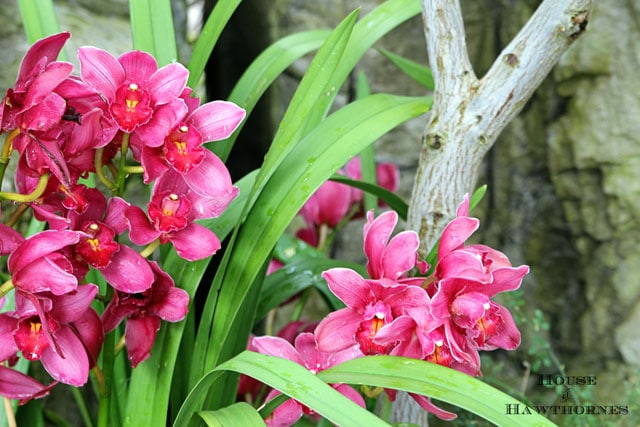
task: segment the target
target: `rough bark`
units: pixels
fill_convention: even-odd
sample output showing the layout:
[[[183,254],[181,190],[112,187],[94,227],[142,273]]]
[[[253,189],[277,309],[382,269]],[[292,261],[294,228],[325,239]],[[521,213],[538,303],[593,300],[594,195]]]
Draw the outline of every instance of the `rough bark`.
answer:
[[[465,194],[473,190],[482,160],[502,130],[522,108],[562,54],[585,29],[592,4],[591,0],[546,1],[542,3],[523,29],[499,55],[484,77],[478,80],[470,64],[466,47],[464,26],[459,1],[422,0],[423,16],[428,55],[435,82],[434,104],[424,136],[419,167],[416,175],[406,228],[417,230],[421,237],[422,251],[426,252],[435,243],[445,224],[454,217],[456,209]]]

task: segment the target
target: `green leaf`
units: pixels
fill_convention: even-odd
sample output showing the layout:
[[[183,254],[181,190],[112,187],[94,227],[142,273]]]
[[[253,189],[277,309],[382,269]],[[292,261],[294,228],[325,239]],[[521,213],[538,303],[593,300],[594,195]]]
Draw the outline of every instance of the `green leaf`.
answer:
[[[205,67],[222,31],[228,22],[233,13],[239,5],[242,0],[221,0],[216,2],[215,6],[202,29],[194,46],[191,58],[187,67],[191,73],[188,82],[188,86],[193,87],[197,86],[201,78]]]
[[[400,197],[384,188],[377,185],[362,181],[353,180],[341,175],[337,174],[329,178],[333,181],[342,183],[362,190],[376,196],[385,202],[389,207],[397,212],[400,218],[406,220],[408,209],[408,205]]]
[[[367,183],[376,184],[377,180],[376,170],[375,145],[373,144],[366,148],[360,153],[361,169],[361,180]],[[356,100],[361,99],[367,96],[371,93],[369,83],[365,73],[361,70],[358,74],[356,85]],[[367,191],[363,196],[364,212],[377,208],[377,199],[375,194]]]
[[[180,411],[174,426],[185,426],[194,411],[198,411],[202,401],[202,397],[215,381],[221,378],[220,371],[229,370],[251,376],[293,398],[299,402],[313,409],[319,414],[335,424],[353,427],[375,427],[388,425],[371,413],[356,404],[324,382],[305,368],[289,360],[285,359],[248,351],[244,351],[221,365],[206,375],[202,379],[191,392]]]
[[[18,0],[18,3],[27,39],[31,44],[39,39],[60,32],[60,28],[55,11],[52,0]],[[65,59],[64,50],[61,53],[61,59]]]
[[[301,258],[274,272],[265,278],[255,318],[256,322],[262,320],[270,310],[277,307],[288,299],[310,287],[316,287],[325,295],[331,293],[325,280],[321,275],[322,272],[332,268],[343,267],[357,271],[362,275],[366,275],[366,270],[359,264],[323,257],[306,259]],[[332,303],[339,306],[339,300]]]
[[[432,90],[434,89],[434,82],[432,73],[430,68],[391,52],[381,48],[377,49],[381,53],[397,66],[401,71],[425,88]]]
[[[240,402],[215,411],[207,411],[199,412],[200,417],[204,420],[209,427],[241,427],[264,426],[264,421],[257,411],[251,406],[245,402]]]
[[[520,414],[516,416],[507,414],[507,405],[519,404],[522,408],[524,405],[512,397],[471,376],[449,368],[420,360],[394,356],[369,356],[351,360],[318,373],[317,377],[329,383],[337,383],[358,384],[402,390],[412,393],[423,395],[458,406],[476,414],[500,426],[553,426],[555,425],[534,411],[529,415]]]
[[[327,30],[314,30],[295,34],[282,38],[270,46],[258,56],[246,70],[238,81],[227,100],[235,103],[245,109],[248,116],[261,97],[276,78],[290,66],[293,62],[312,51],[318,49],[331,33]],[[244,121],[231,136],[223,141],[208,144],[209,148],[217,154],[221,159],[226,160],[244,124]]]
[[[334,71],[339,65],[343,57],[343,53],[350,36],[359,13],[359,8],[345,18],[330,35],[315,56],[298,87],[283,117],[269,150],[265,156],[264,161],[257,178],[253,193],[257,194],[281,162],[295,146],[301,138],[308,119],[318,107],[321,99],[327,97],[326,87]],[[254,199],[250,196],[250,201]]]
[[[319,99],[316,108],[308,113],[305,134],[324,118],[343,84],[367,50],[373,46],[377,41],[403,22],[421,13],[420,2],[413,0],[389,0],[384,2],[360,20],[354,28],[353,33],[346,47],[342,58],[335,72],[325,86],[324,96]]]
[[[177,61],[177,51],[173,19],[170,0],[130,0],[130,18],[134,49],[138,49],[150,53],[157,60],[159,67]]]
[[[259,289],[255,287],[258,273],[270,255],[274,246],[290,222],[310,195],[345,162],[392,128],[427,111],[431,103],[430,98],[411,98],[377,94],[347,105],[330,116],[308,135],[285,159],[269,179],[239,232],[236,243],[231,251],[229,262],[219,293],[208,350],[197,354],[207,354],[206,366],[215,366],[220,362],[228,359],[244,348],[255,314]],[[220,405],[234,393],[230,390],[222,391],[218,389],[216,394]]]

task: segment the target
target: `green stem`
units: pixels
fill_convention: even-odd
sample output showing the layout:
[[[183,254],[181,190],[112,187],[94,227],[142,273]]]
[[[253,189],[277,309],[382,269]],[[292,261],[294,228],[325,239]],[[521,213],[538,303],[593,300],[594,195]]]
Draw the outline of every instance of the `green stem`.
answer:
[[[94,163],[96,171],[96,174],[99,180],[113,192],[115,192],[116,188],[116,184],[114,183],[105,176],[103,170],[102,158],[104,149],[100,148],[96,150],[94,157]]]
[[[24,194],[7,192],[0,192],[0,199],[10,200],[15,202],[22,203],[29,203],[34,201],[41,197],[45,190],[48,184],[49,176],[48,174],[42,174],[39,178],[36,188],[32,192],[28,194]]]
[[[158,238],[145,247],[140,253],[140,254],[143,258],[147,258],[159,247],[161,243],[159,238]]]
[[[9,279],[1,285],[0,286],[0,298],[4,296],[9,293],[13,288],[14,290],[14,285],[11,279]]]
[[[124,192],[124,186],[127,174],[126,171],[126,158],[128,150],[130,134],[124,133],[122,140],[121,149],[117,180],[116,185],[117,191],[117,195],[122,195]]]
[[[9,159],[13,150],[12,142],[15,138],[20,132],[19,128],[15,129],[6,137],[0,157],[0,183],[3,180],[6,168],[9,162]]]

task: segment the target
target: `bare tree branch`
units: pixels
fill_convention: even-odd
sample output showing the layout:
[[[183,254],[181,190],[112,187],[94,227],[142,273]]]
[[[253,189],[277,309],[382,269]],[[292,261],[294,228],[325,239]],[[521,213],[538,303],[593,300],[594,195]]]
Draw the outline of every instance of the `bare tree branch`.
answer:
[[[419,167],[416,175],[406,228],[417,230],[421,237],[421,250],[423,254],[433,246],[446,223],[454,217],[456,209],[465,194],[473,190],[483,158],[505,126],[517,115],[562,54],[585,29],[594,0],[545,0],[510,44],[501,52],[483,79],[477,79],[469,62],[459,0],[422,0],[424,24],[428,55],[435,82],[434,104],[425,133]]]

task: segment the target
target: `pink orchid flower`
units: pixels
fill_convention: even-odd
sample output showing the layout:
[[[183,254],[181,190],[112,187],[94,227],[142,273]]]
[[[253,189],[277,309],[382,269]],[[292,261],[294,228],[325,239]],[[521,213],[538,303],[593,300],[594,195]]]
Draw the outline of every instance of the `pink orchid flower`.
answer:
[[[254,348],[261,353],[291,360],[305,367],[314,374],[346,361],[362,356],[361,352],[354,345],[337,352],[325,352],[319,349],[313,334],[307,332],[299,335],[295,340],[294,346],[283,338],[267,336],[255,337],[252,343]],[[289,399],[275,410],[265,421],[268,427],[283,427],[292,425],[304,414],[313,414],[310,409],[302,405],[293,399]],[[360,394],[350,386],[343,384],[337,384],[332,386],[338,391],[359,405],[364,408],[366,403]],[[267,396],[266,402],[272,399],[280,393],[274,390]]]
[[[210,187],[205,195],[199,194],[191,188],[181,175],[171,170],[162,175],[156,182],[148,208],[148,217],[138,206],[128,205],[124,212],[129,225],[131,239],[135,244],[146,245],[157,239],[162,243],[171,242],[180,256],[191,261],[204,258],[214,254],[220,247],[220,240],[211,230],[194,222],[195,220],[219,216],[238,193],[238,188],[233,186],[228,172],[220,160],[215,156],[216,162],[203,179]]]
[[[179,98],[185,88],[189,72],[181,64],[175,63],[159,68],[155,59],[149,53],[138,51],[127,52],[116,59],[106,51],[93,47],[81,47],[78,54],[81,67],[81,78],[99,93],[109,105],[108,112],[123,133],[137,132],[139,137],[147,144],[155,146],[161,145],[165,135],[151,126],[145,126],[160,106],[170,104],[173,108],[181,110],[186,108],[183,101]]]
[[[415,267],[419,268],[420,272],[424,273],[427,268],[427,264],[418,260],[419,237],[416,232],[409,230],[401,232],[391,238],[392,233],[398,221],[398,214],[394,211],[385,212],[375,218],[372,210],[367,215],[367,221],[364,227],[364,251],[368,259],[367,270],[371,279],[390,279],[395,282],[399,281],[406,284],[415,285],[421,285],[424,279],[420,278],[406,278],[407,273]]]
[[[490,299],[499,293],[518,289],[529,270],[528,266],[513,267],[507,257],[500,252],[483,245],[471,245],[465,246],[465,242],[478,227],[479,221],[475,218],[468,217],[469,209],[468,195],[459,208],[455,219],[446,226],[441,238],[438,253],[438,258],[433,279],[428,291],[432,295],[431,310],[434,317],[443,321],[445,337],[453,358],[459,363],[480,366],[476,349],[489,350],[500,348],[512,350],[520,345],[520,334],[508,310]]]
[[[116,237],[124,232],[128,226],[124,216],[124,212],[128,205],[117,198],[111,198],[108,203],[104,195],[96,189],[89,189],[84,193],[88,206],[81,215],[72,210],[69,214],[71,228],[80,230],[83,234],[75,249],[76,254],[91,266],[100,271],[109,284],[119,291],[131,293],[143,292],[150,287],[154,279],[154,275],[148,262],[136,251],[130,247],[117,242]]]
[[[71,292],[61,295],[55,295],[49,292],[41,292],[36,294],[20,291],[16,292],[16,311],[0,314],[3,336],[0,340],[5,344],[0,354],[4,360],[8,354],[20,351],[25,358],[32,361],[39,360],[50,375],[57,381],[78,387],[84,385],[88,379],[90,363],[87,347],[100,347],[103,339],[102,329],[95,330],[93,334],[78,335],[75,323],[93,310],[90,306],[98,290],[97,286],[89,284],[79,286]]]
[[[63,97],[55,92],[56,87],[63,81],[70,76],[73,70],[73,65],[65,62],[56,61],[58,55],[66,41],[71,35],[67,32],[62,32],[42,39],[34,43],[27,52],[22,60],[14,87],[8,90],[2,102],[3,113],[0,117],[2,121],[2,130],[6,131],[18,128],[25,136],[25,141],[30,139],[27,135],[30,131],[46,131],[61,120],[66,108],[66,103]]]
[[[189,295],[183,289],[177,288],[169,275],[162,270],[156,262],[149,262],[156,278],[153,284],[147,291],[133,294],[122,292],[116,290],[114,297],[106,308],[102,316],[103,325],[106,332],[115,329],[122,320],[126,318],[125,340],[129,358],[133,368],[149,357],[157,332],[160,328],[162,319],[169,322],[177,322],[183,320],[188,311]]]
[[[77,272],[74,268],[74,264],[64,249],[79,242],[82,233],[69,230],[45,230],[34,235],[23,241],[10,255],[8,261],[8,268],[12,276],[12,280],[16,289],[31,293],[49,291],[56,295],[61,295],[73,291],[78,284]]]
[[[186,181],[196,186],[201,182],[195,169],[199,167],[205,159],[213,154],[202,145],[207,142],[226,139],[236,130],[246,115],[246,111],[233,103],[225,101],[214,101],[198,106],[199,100],[195,98],[190,98],[188,89],[182,97],[186,105],[193,104],[183,116],[176,115],[176,111],[167,106],[161,106],[149,125],[159,125],[167,129],[163,144],[159,147],[143,146],[138,149],[141,153],[140,158],[144,171],[144,182],[148,183],[160,176],[169,168],[183,175]]]
[[[377,344],[375,340],[378,331],[398,317],[406,314],[406,310],[411,307],[425,307],[430,303],[426,292],[420,287],[403,284],[388,285],[378,280],[366,280],[353,270],[342,268],[335,268],[324,272],[323,276],[327,281],[332,292],[345,303],[347,307],[331,313],[320,322],[315,332],[319,347],[322,351],[331,352],[339,351],[349,347],[356,343],[364,354],[389,354],[397,343],[396,341],[385,345]]]

